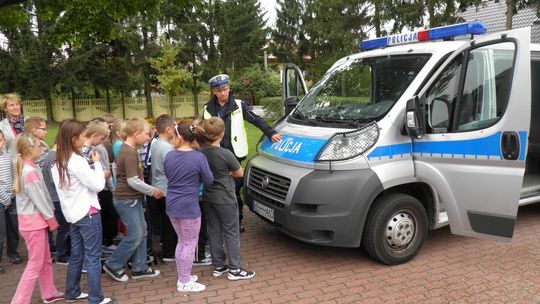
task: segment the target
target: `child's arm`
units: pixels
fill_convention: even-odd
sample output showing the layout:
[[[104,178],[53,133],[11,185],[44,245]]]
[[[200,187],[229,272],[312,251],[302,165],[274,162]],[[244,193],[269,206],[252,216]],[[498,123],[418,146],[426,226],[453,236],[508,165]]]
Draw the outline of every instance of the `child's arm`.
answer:
[[[100,158],[98,153],[94,152],[92,156],[94,163],[94,170],[89,166],[87,161],[84,158],[72,156],[69,162],[73,161],[72,165],[73,167],[71,171],[79,180],[82,184],[91,190],[95,192],[99,192],[103,190],[105,185],[105,178],[103,169],[100,162]]]
[[[157,188],[145,183],[139,176],[142,172],[140,172],[138,168],[140,164],[139,156],[135,154],[125,154],[122,161],[125,169],[126,179],[128,186],[141,193],[148,196],[153,196],[157,199],[163,198],[163,193]],[[122,158],[120,154],[118,159]]]
[[[103,145],[99,145],[94,148],[94,151],[98,152],[101,158],[100,161],[101,164],[104,172],[105,178],[107,181],[111,176],[111,172],[109,168],[109,157],[107,152]]]
[[[235,171],[231,171],[231,176],[236,177],[243,177],[244,173],[242,167],[239,168],[239,169]]]
[[[10,192],[4,186],[0,185],[0,202],[3,207],[6,207],[11,204],[11,199]],[[3,212],[1,209],[0,212]]]
[[[214,177],[212,173],[207,160],[204,156],[200,159],[202,159],[202,163],[201,168],[202,166],[201,174],[201,178],[204,185],[209,186],[214,182]]]
[[[229,169],[231,173],[231,176],[236,177],[243,177],[244,172],[242,168],[235,155],[231,152],[229,150],[223,149],[225,153],[224,158],[227,163]]]
[[[34,170],[27,173],[23,178],[23,187],[25,193],[36,207],[43,217],[47,222],[50,230],[54,230],[59,226],[54,216],[54,210],[52,206],[52,201],[43,180],[39,176],[37,172]]]
[[[0,156],[1,157],[0,162],[0,174],[12,177],[9,180],[11,184],[6,186],[0,185],[0,212],[4,212],[3,211],[2,207],[7,208],[11,203],[11,196],[13,184],[12,174],[13,170],[13,164],[10,156],[4,151]]]
[[[153,196],[157,199],[159,199],[163,197],[163,193],[157,188],[145,183],[145,182],[141,180],[138,176],[133,176],[135,177],[131,177],[127,178],[127,182],[129,186],[139,192],[148,196]]]

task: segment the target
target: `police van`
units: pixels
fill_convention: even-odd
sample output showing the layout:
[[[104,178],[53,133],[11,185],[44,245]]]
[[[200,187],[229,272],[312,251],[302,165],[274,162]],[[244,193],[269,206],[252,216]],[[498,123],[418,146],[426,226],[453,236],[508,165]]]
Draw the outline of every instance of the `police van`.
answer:
[[[292,64],[286,65],[283,77],[286,116],[276,123],[275,128],[284,135],[280,142],[274,143],[265,138],[259,146],[258,154],[247,165],[245,183],[246,200],[252,211],[288,235],[308,243],[341,247],[363,247],[372,258],[389,265],[407,262],[415,256],[423,244],[428,230],[449,225],[454,234],[504,241],[512,240],[518,206],[540,201],[540,156],[529,152],[528,145],[540,137],[540,45],[530,45],[530,28],[485,35],[485,25],[480,22],[471,22],[363,41],[360,46],[362,52],[339,59],[307,93],[300,69]]]

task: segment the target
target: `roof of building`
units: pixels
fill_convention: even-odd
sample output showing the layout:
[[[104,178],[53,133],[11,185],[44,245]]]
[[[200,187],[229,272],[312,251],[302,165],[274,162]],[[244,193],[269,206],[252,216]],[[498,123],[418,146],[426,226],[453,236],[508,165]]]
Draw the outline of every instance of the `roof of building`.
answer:
[[[478,7],[472,6],[468,8],[465,12],[459,12],[458,16],[462,18],[466,21],[478,20],[484,22],[487,26],[487,33],[492,33],[504,31],[506,26],[506,1],[483,1]],[[540,43],[540,24],[535,24],[535,21],[540,21],[536,14],[536,7],[532,6],[528,6],[519,10],[513,17],[513,28],[531,27],[531,43]]]

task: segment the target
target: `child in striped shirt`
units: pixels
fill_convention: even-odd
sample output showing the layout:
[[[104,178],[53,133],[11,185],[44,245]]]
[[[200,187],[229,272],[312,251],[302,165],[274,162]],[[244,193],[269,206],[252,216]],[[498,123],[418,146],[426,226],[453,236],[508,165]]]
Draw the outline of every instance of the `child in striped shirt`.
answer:
[[[7,151],[5,147],[6,145],[6,139],[2,131],[0,130],[0,261],[1,263],[3,250],[1,250],[3,248],[4,242],[6,235],[6,213],[3,211],[11,205],[11,201],[13,197],[13,191],[12,193],[13,183],[13,161],[11,155]],[[0,266],[0,274],[4,273],[4,269]]]

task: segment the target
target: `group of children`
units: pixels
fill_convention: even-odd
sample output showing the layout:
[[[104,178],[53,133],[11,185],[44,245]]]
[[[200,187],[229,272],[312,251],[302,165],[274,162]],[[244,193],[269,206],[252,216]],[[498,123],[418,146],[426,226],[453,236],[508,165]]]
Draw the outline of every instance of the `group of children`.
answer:
[[[153,209],[159,222],[164,261],[176,261],[178,275],[177,290],[181,292],[203,291],[206,285],[198,283],[198,275],[191,275],[192,265],[212,265],[215,278],[226,273],[229,280],[251,279],[256,273],[240,268],[240,232],[234,177],[243,177],[243,170],[232,152],[219,146],[224,134],[224,122],[215,116],[207,120],[177,123],[171,115],[162,115],[156,119],[157,136],[150,143],[151,128],[143,118],[133,118],[123,121],[108,115],[93,120],[87,125],[75,120],[65,120],[60,124],[54,148],[50,150],[45,142],[46,126],[44,119],[29,117],[25,123],[25,132],[17,137],[15,146],[10,153],[0,132],[0,205],[9,206],[15,193],[19,230],[28,247],[28,262],[11,303],[29,303],[37,279],[44,304],[61,300],[72,301],[86,300],[90,303],[117,303],[116,299],[104,297],[101,287],[101,269],[117,281],[124,282],[129,280],[127,265],[131,265],[130,278],[136,279],[159,276],[160,271],[148,266],[148,228],[146,210]],[[58,291],[54,284],[52,269],[51,246],[56,243],[56,263],[68,265],[65,294]],[[152,177],[145,182],[139,148],[144,145]],[[80,281],[82,272],[87,274],[87,293],[81,292]],[[119,230],[125,233],[118,244],[113,244]],[[6,173],[13,164],[12,186]],[[206,238],[210,249],[210,256],[205,255]],[[56,241],[52,242],[52,231],[56,230]]]

